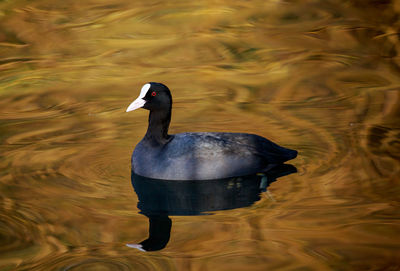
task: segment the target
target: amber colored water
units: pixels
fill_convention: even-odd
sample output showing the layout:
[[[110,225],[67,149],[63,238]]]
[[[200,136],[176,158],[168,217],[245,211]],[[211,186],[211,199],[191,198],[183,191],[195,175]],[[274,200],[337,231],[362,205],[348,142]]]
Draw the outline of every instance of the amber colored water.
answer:
[[[307,270],[400,270],[400,60],[399,55],[400,3],[396,1],[361,0],[297,1],[161,1],[89,0],[47,1],[12,0],[0,3],[0,270]],[[148,81],[163,82],[171,88],[174,99],[174,108],[170,132],[197,131],[224,131],[258,133],[284,146],[299,150],[299,156],[292,162],[299,172],[279,179],[252,206],[217,212],[203,216],[171,216],[173,223],[170,242],[163,250],[146,253],[124,246],[147,238],[148,220],[137,209],[137,197],[130,183],[130,154],[147,129],[147,110],[124,113],[128,104],[138,96],[141,86]]]

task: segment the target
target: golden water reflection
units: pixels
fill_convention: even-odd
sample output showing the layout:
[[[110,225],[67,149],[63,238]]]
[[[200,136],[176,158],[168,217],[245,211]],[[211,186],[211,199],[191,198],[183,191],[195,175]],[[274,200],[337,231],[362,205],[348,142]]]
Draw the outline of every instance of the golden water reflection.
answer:
[[[398,269],[399,241],[400,112],[399,23],[400,6],[397,1],[231,1],[181,2],[133,1],[35,1],[18,0],[0,2],[0,245],[0,270],[167,270],[373,270]],[[126,107],[138,94],[141,86],[148,81],[164,82],[173,91],[174,107],[170,132],[199,131],[224,131],[257,133],[285,146],[298,150],[300,155],[293,162],[300,172],[284,178],[268,187],[275,200],[265,197],[250,207],[218,212],[210,216],[176,217],[170,243],[162,252],[142,253],[125,247],[125,243],[136,241],[147,234],[148,220],[138,213],[136,197],[130,185],[130,153],[147,129],[147,112],[124,113]]]

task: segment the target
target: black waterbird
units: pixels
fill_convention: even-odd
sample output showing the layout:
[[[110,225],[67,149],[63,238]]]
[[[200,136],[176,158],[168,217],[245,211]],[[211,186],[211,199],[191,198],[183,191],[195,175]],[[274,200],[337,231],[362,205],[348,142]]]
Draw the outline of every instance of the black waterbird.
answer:
[[[194,133],[190,132],[170,135],[168,131],[171,119],[172,99],[171,93],[167,86],[161,83],[149,82],[142,87],[139,97],[128,106],[127,112],[140,108],[150,110],[148,128],[144,137],[137,145],[132,155],[132,169],[136,174],[150,178],[176,180],[195,180],[216,179],[260,173],[265,173],[273,167],[297,156],[297,151],[282,147],[263,137],[253,134],[239,133],[206,132]]]

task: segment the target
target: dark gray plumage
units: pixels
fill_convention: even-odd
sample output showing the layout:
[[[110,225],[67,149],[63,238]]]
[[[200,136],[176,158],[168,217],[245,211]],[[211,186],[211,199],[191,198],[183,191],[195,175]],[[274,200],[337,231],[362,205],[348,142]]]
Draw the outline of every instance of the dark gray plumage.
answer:
[[[141,107],[150,110],[149,125],[146,135],[137,145],[132,155],[132,169],[136,174],[157,179],[182,180],[216,179],[265,172],[273,167],[297,156],[297,151],[282,147],[258,135],[241,133],[182,133],[168,136],[168,130],[171,117],[172,99],[169,89],[165,85],[151,82],[143,86],[139,97],[128,107],[127,112]]]

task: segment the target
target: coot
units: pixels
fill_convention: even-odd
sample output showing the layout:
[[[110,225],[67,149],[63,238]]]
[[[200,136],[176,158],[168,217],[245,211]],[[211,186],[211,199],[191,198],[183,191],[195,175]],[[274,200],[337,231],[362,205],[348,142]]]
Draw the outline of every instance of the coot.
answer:
[[[195,133],[191,132],[169,135],[168,130],[171,118],[172,98],[169,88],[162,83],[149,82],[142,87],[139,97],[129,105],[126,112],[141,108],[150,110],[148,128],[144,137],[137,145],[133,152],[131,162],[133,171],[137,174],[148,178],[176,180],[200,180],[225,178],[266,172],[275,166],[296,157],[297,151],[282,147],[265,138],[254,134],[240,133],[205,132]]]

